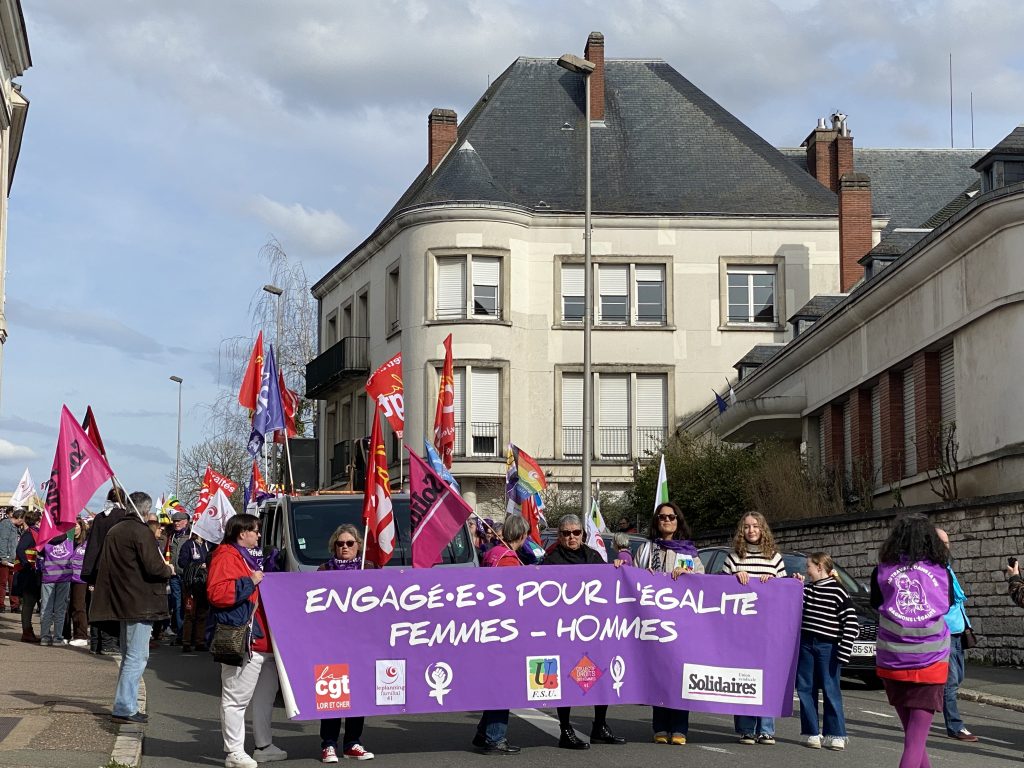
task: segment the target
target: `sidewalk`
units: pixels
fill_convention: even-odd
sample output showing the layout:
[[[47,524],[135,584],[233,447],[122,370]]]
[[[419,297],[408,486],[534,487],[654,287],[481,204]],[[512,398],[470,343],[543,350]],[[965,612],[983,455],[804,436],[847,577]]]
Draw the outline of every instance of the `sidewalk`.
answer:
[[[119,731],[109,718],[118,669],[114,657],[91,655],[88,650],[66,646],[44,647],[20,642],[21,630],[19,614],[2,613],[0,617],[0,668],[3,682],[0,686],[0,768],[95,768],[109,764]],[[34,623],[38,627],[38,616]]]
[[[967,663],[964,681],[958,692],[959,699],[1010,709],[1024,713],[1024,669],[1016,667],[993,667]]]

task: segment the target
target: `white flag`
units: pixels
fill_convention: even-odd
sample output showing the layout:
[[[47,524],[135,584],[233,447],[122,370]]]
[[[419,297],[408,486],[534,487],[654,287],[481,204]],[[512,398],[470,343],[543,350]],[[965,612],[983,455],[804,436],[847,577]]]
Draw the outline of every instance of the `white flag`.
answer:
[[[215,493],[193,526],[193,532],[209,542],[218,543],[222,541],[227,520],[233,517],[236,513],[223,489],[218,487]]]
[[[662,454],[657,484],[656,487],[654,507],[654,513],[656,513],[659,506],[669,501],[669,495],[667,478],[664,455]]]
[[[601,531],[605,526],[596,498],[592,500],[591,514],[587,515],[584,524],[586,535],[586,544],[600,555],[603,561],[608,562],[608,554],[601,535]]]
[[[15,507],[26,506],[30,500],[34,495],[35,490],[33,480],[27,467],[17,487],[13,493],[10,500],[10,504]]]

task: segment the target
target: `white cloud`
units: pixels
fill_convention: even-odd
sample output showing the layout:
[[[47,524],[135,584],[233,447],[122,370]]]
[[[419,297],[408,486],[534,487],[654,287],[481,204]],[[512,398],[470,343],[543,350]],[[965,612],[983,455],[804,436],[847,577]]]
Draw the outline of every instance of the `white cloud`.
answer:
[[[0,464],[12,463],[36,459],[36,454],[33,450],[26,446],[18,445],[0,437]]]
[[[297,249],[315,256],[344,253],[352,236],[353,229],[333,211],[309,208],[299,203],[286,204],[275,201],[261,194],[251,201],[250,210],[271,229],[272,234],[280,240],[286,251]]]

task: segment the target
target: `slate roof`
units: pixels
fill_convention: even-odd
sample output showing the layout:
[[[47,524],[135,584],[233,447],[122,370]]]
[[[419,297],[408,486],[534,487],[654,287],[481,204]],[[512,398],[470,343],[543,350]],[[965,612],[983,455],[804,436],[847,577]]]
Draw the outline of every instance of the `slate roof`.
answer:
[[[890,217],[883,234],[898,228],[918,227],[936,211],[978,179],[978,173],[971,167],[985,154],[985,150],[963,149],[891,149],[859,148],[854,146],[854,167],[856,172],[866,173],[871,179],[873,212],[877,215]],[[806,150],[802,148],[783,148],[782,152],[795,164],[806,172]]]
[[[826,294],[821,294],[812,297],[806,304],[797,311],[791,315],[787,322],[792,322],[798,319],[816,320],[822,316],[827,312],[846,298],[845,294],[834,295]]]
[[[745,365],[758,366],[764,364],[778,352],[786,346],[783,342],[778,344],[757,344],[742,358],[734,364],[734,368],[738,368]]]
[[[592,205],[595,213],[657,214],[836,215],[836,196],[797,168],[779,152],[662,60],[606,60],[605,75],[605,126],[593,125]],[[476,156],[471,161],[460,150],[450,153],[432,175],[425,168],[384,220],[407,208],[436,202],[489,201],[546,211],[582,211],[584,206],[584,90],[582,77],[559,68],[555,59],[519,58],[495,81],[458,127],[458,146],[468,140]]]
[[[1024,155],[1024,123],[1016,128],[987,153],[976,162],[973,167],[978,169],[988,164],[989,161],[996,159],[1001,156],[1017,156]]]
[[[890,259],[900,256],[923,238],[929,232],[912,232],[903,231],[895,232],[884,235],[880,242],[866,254],[858,260],[862,265],[876,258],[886,258]]]

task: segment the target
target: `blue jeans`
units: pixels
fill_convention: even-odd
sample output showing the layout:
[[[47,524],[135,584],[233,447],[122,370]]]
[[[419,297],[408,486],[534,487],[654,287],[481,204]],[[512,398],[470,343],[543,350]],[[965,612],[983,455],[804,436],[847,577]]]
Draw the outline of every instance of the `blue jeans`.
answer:
[[[507,731],[510,715],[509,710],[489,710],[483,712],[477,727],[477,732],[483,735],[490,744],[495,744],[506,738]]]
[[[149,644],[152,632],[152,622],[136,622],[120,621],[120,646],[122,657],[115,694],[113,712],[114,716],[129,716],[138,712],[138,693],[139,685],[147,664],[149,655]]]
[[[962,638],[960,634],[952,634],[951,638],[948,665],[948,676],[944,690],[943,716],[948,735],[952,736],[965,728],[964,723],[959,712],[957,700],[957,692],[965,677],[965,659],[962,644]]]
[[[734,727],[737,734],[744,735],[767,735],[774,736],[775,732],[775,727],[774,718],[770,717],[738,716],[734,716]]]
[[[664,707],[654,706],[652,716],[652,725],[654,733],[677,734],[688,735],[689,711]]]
[[[845,720],[840,683],[841,664],[838,659],[838,644],[808,633],[801,634],[796,682],[800,705],[801,733],[804,737],[820,735],[846,738]],[[823,730],[819,732],[819,724],[817,708],[819,691],[823,692],[823,707],[824,713]]]
[[[43,583],[41,593],[41,639],[45,640],[49,639],[58,643],[62,641],[64,622],[70,595],[71,582],[58,582],[56,583]]]
[[[181,578],[177,576],[174,576],[169,579],[169,606],[171,617],[171,627],[175,634],[178,641],[182,641],[182,633],[184,621],[184,603],[182,591]]]

